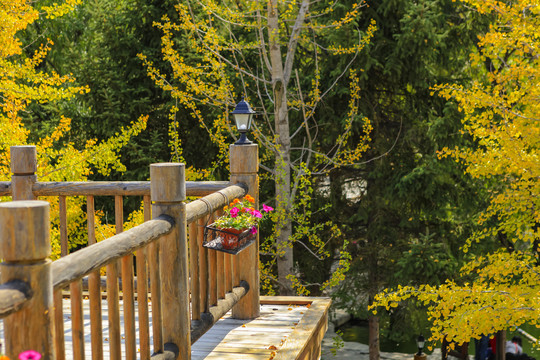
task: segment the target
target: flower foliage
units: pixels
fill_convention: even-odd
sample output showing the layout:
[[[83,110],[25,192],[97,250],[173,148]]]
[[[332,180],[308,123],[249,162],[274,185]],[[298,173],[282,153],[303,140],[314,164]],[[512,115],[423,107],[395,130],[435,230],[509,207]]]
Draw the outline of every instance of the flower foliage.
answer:
[[[255,209],[255,199],[249,195],[246,195],[243,200],[235,199],[234,201],[224,208],[225,214],[219,218],[214,222],[214,226],[224,229],[229,228],[239,229],[238,230],[251,228],[256,230],[256,224],[264,218],[266,214],[273,210],[273,208],[264,204],[262,212]]]

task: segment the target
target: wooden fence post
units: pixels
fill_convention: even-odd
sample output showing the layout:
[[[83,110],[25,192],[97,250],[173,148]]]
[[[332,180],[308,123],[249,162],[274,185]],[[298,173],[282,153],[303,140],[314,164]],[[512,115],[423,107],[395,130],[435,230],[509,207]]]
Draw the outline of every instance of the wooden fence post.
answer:
[[[1,279],[2,283],[14,280],[24,281],[29,284],[33,294],[31,300],[19,311],[4,319],[5,333],[5,351],[7,356],[12,359],[18,359],[19,353],[28,350],[35,350],[42,354],[42,359],[47,360],[55,359],[53,343],[53,324],[52,320],[53,306],[53,292],[50,255],[49,225],[49,203],[44,201],[14,201],[0,204],[0,244],[4,261],[0,266]]]
[[[11,178],[12,190],[12,200],[35,200],[32,190],[32,186],[37,180],[35,173],[37,170],[37,158],[36,147],[32,145],[33,146],[14,146],[10,147],[11,165],[11,170],[13,174]]]
[[[254,244],[250,246],[237,255],[238,273],[240,280],[244,280],[248,282],[249,286],[249,291],[232,309],[233,317],[239,319],[252,319],[260,316],[259,261],[259,234]],[[237,183],[241,182],[247,184],[249,188],[248,194],[252,196],[255,200],[255,205],[257,209],[259,203],[258,174],[258,144],[251,144],[249,145],[230,145],[230,152],[231,183]]]
[[[164,214],[173,217],[175,221],[175,225],[171,233],[163,237],[160,241],[160,269],[162,293],[163,328],[163,339],[165,344],[172,343],[178,347],[179,351],[178,359],[187,360],[191,359],[190,318],[189,291],[190,291],[188,279],[189,275],[186,213],[184,201],[186,197],[185,180],[185,164],[173,163],[163,163],[161,164],[152,164],[150,168],[151,186],[152,213],[154,218]]]

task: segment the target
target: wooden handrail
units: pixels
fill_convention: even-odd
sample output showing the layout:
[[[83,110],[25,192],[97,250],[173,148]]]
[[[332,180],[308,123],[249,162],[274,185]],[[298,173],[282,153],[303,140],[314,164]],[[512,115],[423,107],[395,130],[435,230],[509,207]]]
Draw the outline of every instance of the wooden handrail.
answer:
[[[164,215],[144,223],[127,231],[87,247],[57,260],[52,264],[53,286],[55,290],[62,289],[70,283],[106,265],[111,263],[156,240],[163,235],[169,233],[174,225],[174,221],[168,216]]]
[[[109,196],[117,195],[130,196],[139,196],[150,195],[150,181],[120,181],[116,182],[102,181],[88,182],[37,182],[32,186],[32,191],[35,196]],[[204,196],[222,190],[231,184],[227,181],[188,181],[186,184],[186,196]],[[4,181],[0,183],[0,196],[10,196],[12,189],[11,182]]]
[[[17,311],[28,301],[32,298],[32,294],[30,286],[25,282],[17,280],[14,280],[1,285],[0,286],[0,318],[5,317]]]
[[[211,306],[208,312],[201,314],[201,319],[192,321],[191,332],[191,343],[194,343],[205,333],[222,317],[238,303],[246,294],[249,290],[249,284],[245,281],[241,281],[238,287],[233,288],[232,292],[227,293],[223,299],[219,299],[217,306]]]
[[[200,199],[194,200],[186,205],[186,215],[188,224],[202,217],[210,214],[217,209],[229,204],[233,199],[244,196],[247,192],[247,189],[244,184],[237,184],[225,188],[219,191],[206,196]]]

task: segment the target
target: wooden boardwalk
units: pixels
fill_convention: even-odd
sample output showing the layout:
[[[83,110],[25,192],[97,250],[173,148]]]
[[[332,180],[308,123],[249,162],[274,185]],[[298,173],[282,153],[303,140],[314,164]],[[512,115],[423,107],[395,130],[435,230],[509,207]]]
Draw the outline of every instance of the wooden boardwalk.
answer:
[[[270,304],[261,306],[261,315],[255,320],[241,320],[233,319],[230,312],[223,317],[205,334],[192,346],[192,360],[209,359],[237,360],[250,359],[255,360],[272,359],[289,337],[308,310],[308,305],[295,305]],[[63,304],[64,332],[66,347],[66,360],[73,360],[70,306],[70,300],[65,298]],[[85,348],[85,358],[91,359],[89,301],[83,299]],[[104,359],[109,359],[107,300],[102,300],[102,320],[104,344],[103,343]],[[124,332],[122,327],[122,357],[125,358]],[[4,338],[3,325],[0,330],[1,338]],[[123,325],[123,314],[121,310],[121,322]],[[138,316],[136,316],[137,326],[138,333]],[[122,301],[119,302],[122,310]],[[137,338],[137,347],[140,345]],[[151,306],[150,308],[150,321],[151,319]],[[153,339],[151,338],[151,349]]]

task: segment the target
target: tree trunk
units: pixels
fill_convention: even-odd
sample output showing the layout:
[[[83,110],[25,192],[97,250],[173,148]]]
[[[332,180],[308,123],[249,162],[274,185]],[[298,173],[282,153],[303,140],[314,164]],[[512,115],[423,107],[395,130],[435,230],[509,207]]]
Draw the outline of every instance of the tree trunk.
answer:
[[[379,335],[379,316],[370,315],[368,319],[369,343],[369,360],[379,360],[380,356]]]
[[[293,295],[292,283],[286,276],[292,274],[294,261],[292,247],[288,244],[292,231],[292,224],[290,215],[292,200],[291,197],[291,189],[290,138],[287,99],[287,85],[284,79],[284,72],[281,51],[279,41],[279,29],[277,0],[270,0],[268,4],[268,23],[270,60],[272,67],[271,72],[274,100],[274,121],[276,137],[276,160],[275,173],[276,209],[278,216],[276,245],[278,250],[278,256],[277,260],[280,295]]]

